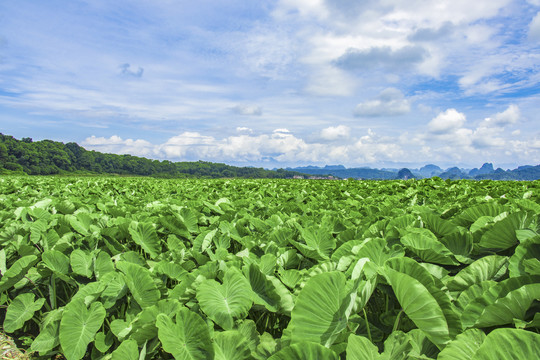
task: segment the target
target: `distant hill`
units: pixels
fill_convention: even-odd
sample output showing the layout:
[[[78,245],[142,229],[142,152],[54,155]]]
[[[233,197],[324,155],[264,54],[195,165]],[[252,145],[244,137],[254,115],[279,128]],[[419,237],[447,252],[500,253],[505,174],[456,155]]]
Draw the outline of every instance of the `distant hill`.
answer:
[[[477,169],[475,168],[469,171],[468,175],[473,177],[475,177],[473,176],[492,174],[491,173],[495,172],[495,171],[492,164],[490,163],[484,163],[480,169]]]
[[[415,172],[421,177],[428,177],[437,176],[443,172],[443,171],[439,166],[431,164],[429,164],[422,167],[417,171]]]
[[[455,167],[453,167],[448,169],[440,174],[438,176],[443,179],[449,179],[453,180],[460,179],[468,179],[470,178],[467,174],[462,172],[459,168]]]
[[[348,178],[363,179],[378,179],[376,180],[386,179],[387,180],[395,178],[396,174],[395,172],[381,170],[377,169],[365,168],[350,168],[348,169],[341,165],[342,168],[335,169],[330,169],[326,167],[318,167],[310,166],[306,167],[287,168],[284,170],[291,171],[295,171],[304,173],[312,175],[332,175],[344,179]]]
[[[399,179],[404,180],[412,179],[416,178],[410,170],[406,168],[404,168],[399,170],[395,178],[395,179]]]
[[[171,178],[201,177],[206,178],[290,178],[304,174],[281,169],[274,171],[251,167],[235,167],[224,164],[199,161],[195,162],[177,162],[153,160],[141,157],[126,155],[107,154],[94,151],[88,151],[74,142],[64,143],[47,140],[38,141],[34,142],[31,138],[25,138],[18,140],[11,136],[0,134],[0,174],[28,174],[32,175],[73,174],[110,174],[148,176]]]
[[[405,178],[410,179],[411,175],[416,178],[427,178],[437,176],[443,179],[466,179],[481,180],[485,179],[500,180],[540,180],[540,165],[533,166],[529,165],[521,166],[513,170],[504,170],[500,168],[494,170],[492,163],[484,163],[480,169],[476,168],[470,170],[453,167],[443,170],[439,166],[431,164],[423,166],[419,169],[376,169],[364,167],[360,168],[346,168],[342,165],[335,165],[322,167],[312,166],[289,168],[285,170],[296,171],[314,175],[332,175],[341,178],[384,180],[400,178]]]

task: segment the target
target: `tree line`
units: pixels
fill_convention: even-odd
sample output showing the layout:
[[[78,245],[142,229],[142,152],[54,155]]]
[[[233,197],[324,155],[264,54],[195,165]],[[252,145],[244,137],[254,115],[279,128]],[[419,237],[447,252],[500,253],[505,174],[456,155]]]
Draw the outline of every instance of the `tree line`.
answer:
[[[176,162],[155,160],[129,155],[110,154],[87,150],[73,142],[65,143],[48,140],[34,141],[30,138],[17,139],[12,136],[0,134],[0,174],[59,175],[80,174],[109,174],[147,176],[170,178],[200,177],[207,178],[289,178],[300,173],[281,169],[274,171],[251,167],[237,167],[224,164],[201,161],[193,162]]]

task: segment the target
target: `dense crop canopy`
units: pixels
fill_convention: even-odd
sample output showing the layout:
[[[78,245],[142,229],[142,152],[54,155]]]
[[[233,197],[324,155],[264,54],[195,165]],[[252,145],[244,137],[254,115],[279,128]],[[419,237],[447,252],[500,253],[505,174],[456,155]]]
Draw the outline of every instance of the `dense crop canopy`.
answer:
[[[540,359],[540,182],[443,181],[437,178],[418,181],[188,180],[163,180],[132,178],[46,178],[10,177],[0,179],[0,319],[4,331],[39,358],[52,358],[61,353],[67,360],[91,359],[350,359]]]

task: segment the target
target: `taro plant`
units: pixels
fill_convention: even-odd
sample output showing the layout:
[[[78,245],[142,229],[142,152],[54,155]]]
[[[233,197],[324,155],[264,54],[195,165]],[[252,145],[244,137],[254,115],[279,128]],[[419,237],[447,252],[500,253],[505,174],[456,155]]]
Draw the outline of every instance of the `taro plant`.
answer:
[[[193,180],[161,180],[141,178],[12,177],[0,179],[0,318],[3,332],[34,358],[99,359],[412,359],[540,359],[540,182],[443,181],[436,178],[417,181],[391,181]]]

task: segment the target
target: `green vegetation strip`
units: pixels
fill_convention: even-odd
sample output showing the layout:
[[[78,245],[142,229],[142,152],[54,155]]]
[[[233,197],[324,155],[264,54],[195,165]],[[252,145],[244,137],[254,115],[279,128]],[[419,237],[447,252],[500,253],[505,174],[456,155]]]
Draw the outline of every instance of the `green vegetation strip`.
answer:
[[[142,178],[10,177],[0,179],[0,319],[2,330],[36,358],[95,359],[410,359],[540,359],[540,182],[444,181],[440,179],[377,182],[361,181],[247,180],[163,180]],[[9,337],[2,335],[2,356],[24,356]]]

